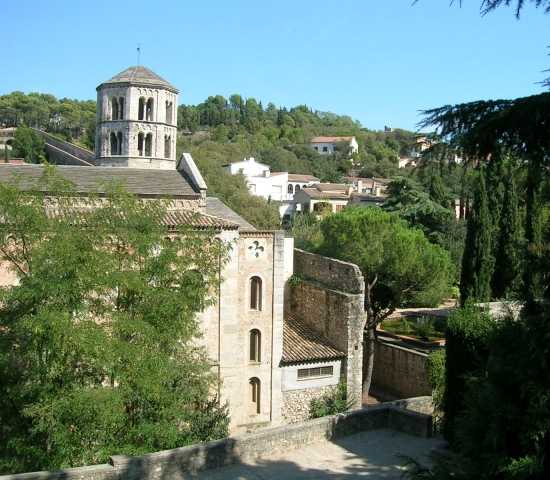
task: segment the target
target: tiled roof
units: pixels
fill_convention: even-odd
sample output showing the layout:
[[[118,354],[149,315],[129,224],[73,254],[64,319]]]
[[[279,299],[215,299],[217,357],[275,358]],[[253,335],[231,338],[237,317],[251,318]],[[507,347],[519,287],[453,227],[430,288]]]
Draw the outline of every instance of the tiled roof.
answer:
[[[303,174],[293,174],[289,173],[288,176],[288,181],[293,182],[302,182],[319,181],[319,178],[315,177],[311,175]]]
[[[132,66],[114,76],[110,80],[103,82],[100,86],[112,84],[125,84],[140,85],[165,88],[178,93],[177,89],[164,79],[149,69],[143,66]]]
[[[306,187],[301,190],[308,196],[313,199],[325,199],[344,200],[349,199],[348,187],[344,185],[343,188],[336,188],[320,187],[323,185],[332,185],[330,184],[318,184],[311,187]],[[332,184],[338,186],[340,184]]]
[[[313,138],[312,138],[310,143],[330,143],[345,142],[343,141],[349,142],[355,137],[351,136],[318,136]]]
[[[317,190],[325,192],[332,191],[330,192],[336,191],[340,192],[341,191],[347,191],[349,187],[345,184],[327,183],[319,183],[314,186]]]
[[[332,345],[329,340],[319,333],[314,330],[303,322],[290,315],[284,320],[283,335],[283,350],[282,363],[289,363],[304,362],[318,360],[335,359],[345,357],[345,354]]]
[[[64,178],[74,184],[75,191],[82,194],[91,193],[103,194],[106,190],[105,186],[113,182],[122,184],[130,193],[146,197],[169,197],[199,198],[200,195],[181,172],[177,170],[147,169],[141,169],[122,167],[97,167],[60,165],[55,167],[56,171]],[[44,185],[40,185],[39,181],[45,169],[42,165],[20,165],[0,164],[0,182],[13,182],[18,176],[20,181],[19,186],[25,190],[34,190],[45,191]]]
[[[238,224],[239,227],[246,230],[255,230],[254,226],[252,225],[230,208],[226,205],[219,199],[215,197],[206,197],[206,203],[205,214],[211,215],[215,217],[222,218],[233,223]]]
[[[169,210],[161,222],[170,230],[175,230],[179,227],[185,226],[189,226],[196,229],[235,230],[239,228],[239,225],[233,222],[210,215],[185,209]],[[49,218],[66,217],[70,220],[82,225],[86,225],[87,219],[87,214],[91,211],[90,207],[70,208],[48,207],[45,212]]]

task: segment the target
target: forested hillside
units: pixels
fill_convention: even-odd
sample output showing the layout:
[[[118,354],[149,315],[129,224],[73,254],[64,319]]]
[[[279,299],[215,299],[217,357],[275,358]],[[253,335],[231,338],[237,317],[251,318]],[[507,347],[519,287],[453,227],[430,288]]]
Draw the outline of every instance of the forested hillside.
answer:
[[[178,109],[178,155],[183,151],[189,151],[195,159],[209,187],[209,194],[218,196],[253,224],[261,228],[277,228],[279,220],[275,205],[269,205],[264,200],[250,196],[242,178],[230,176],[223,171],[222,165],[252,156],[271,166],[273,171],[285,171],[315,175],[323,181],[338,182],[353,168],[347,151],[338,151],[333,155],[319,155],[308,146],[310,139],[317,135],[355,135],[359,144],[359,153],[353,157],[354,171],[363,176],[391,177],[398,173],[398,155],[408,153],[414,142],[414,133],[398,129],[388,132],[372,131],[362,127],[360,123],[346,116],[316,111],[304,105],[291,108],[278,107],[271,103],[264,107],[261,101],[234,94],[229,99],[216,95],[197,105],[181,105]],[[93,149],[96,105],[93,100],[83,101],[64,98],[60,99],[48,94],[14,92],[0,97],[0,126],[32,126],[59,135],[68,140]],[[29,135],[27,131],[22,138],[25,143]],[[40,156],[34,156],[30,161],[35,161]],[[21,148],[23,153],[31,148]]]

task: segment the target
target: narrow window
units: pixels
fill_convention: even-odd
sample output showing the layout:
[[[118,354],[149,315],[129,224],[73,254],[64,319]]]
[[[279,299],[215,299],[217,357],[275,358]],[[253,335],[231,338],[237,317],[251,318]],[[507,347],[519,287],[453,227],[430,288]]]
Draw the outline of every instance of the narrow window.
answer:
[[[115,133],[111,131],[110,136],[110,155],[118,155],[118,146],[117,137]]]
[[[149,98],[147,101],[146,108],[146,120],[149,121],[153,121],[153,98]]]
[[[138,152],[139,156],[144,156],[144,135],[143,133],[139,133],[138,136]]]
[[[258,414],[261,412],[261,406],[260,402],[261,396],[261,386],[259,378],[254,377],[249,380],[249,392],[251,403],[252,408],[255,413]]]
[[[168,101],[166,101],[166,119],[165,123],[170,124],[172,124],[173,111],[173,103]]]
[[[145,156],[152,156],[152,133],[148,133],[145,138]]]
[[[296,185],[295,189],[295,193],[296,193],[301,189],[300,185]]]
[[[138,120],[144,120],[145,116],[145,99],[144,97],[140,97],[138,107]]]
[[[329,147],[325,146],[322,148],[323,152],[328,152],[328,148]]]
[[[294,185],[290,184],[289,183],[287,191],[289,194],[293,194],[294,193],[293,186]]]
[[[111,100],[111,119],[113,120],[117,120],[119,117],[119,108],[117,98],[113,97]]]
[[[171,136],[165,135],[164,146],[164,157],[166,158],[170,158],[171,156]]]
[[[253,310],[258,310],[258,311],[262,310],[262,281],[259,277],[255,276],[250,279],[250,308]]]
[[[117,153],[118,155],[122,155],[122,132],[118,132],[117,135]]]
[[[119,114],[118,118],[122,120],[123,118],[124,120],[124,97],[120,97],[119,100],[119,107],[118,105],[119,110]]]
[[[250,351],[249,360],[252,362],[261,362],[261,335],[260,330],[254,329],[250,331]]]

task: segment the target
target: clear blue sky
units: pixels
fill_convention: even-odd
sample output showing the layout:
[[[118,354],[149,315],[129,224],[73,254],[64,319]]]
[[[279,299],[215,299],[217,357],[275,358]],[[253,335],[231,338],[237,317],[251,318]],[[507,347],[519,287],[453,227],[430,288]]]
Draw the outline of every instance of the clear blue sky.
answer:
[[[283,106],[306,104],[315,109],[350,115],[368,128],[382,128],[385,124],[414,130],[420,109],[484,98],[509,98],[541,92],[537,82],[545,78],[543,70],[550,67],[550,16],[528,5],[517,22],[511,8],[503,8],[484,17],[479,14],[480,0],[463,0],[461,8],[449,5],[449,0],[422,0],[413,7],[412,0],[148,0],[17,0],[2,3],[2,53],[0,57],[0,95],[14,90],[48,92],[60,97],[95,99],[95,86],[136,62],[136,45],[142,43],[142,65],[148,66],[180,89],[180,103],[198,103],[210,95],[238,93]]]

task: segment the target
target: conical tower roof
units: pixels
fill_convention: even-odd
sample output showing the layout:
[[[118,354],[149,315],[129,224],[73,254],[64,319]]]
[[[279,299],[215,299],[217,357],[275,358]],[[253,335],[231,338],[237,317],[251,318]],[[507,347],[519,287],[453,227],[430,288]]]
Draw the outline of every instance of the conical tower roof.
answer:
[[[119,73],[107,81],[99,85],[97,89],[107,85],[133,85],[149,87],[164,88],[178,94],[178,91],[175,87],[158,75],[149,69],[143,66],[132,66]]]

